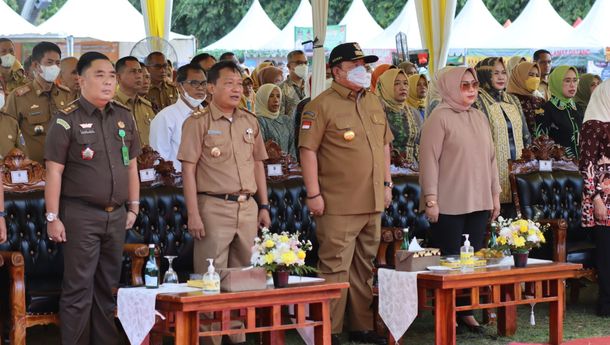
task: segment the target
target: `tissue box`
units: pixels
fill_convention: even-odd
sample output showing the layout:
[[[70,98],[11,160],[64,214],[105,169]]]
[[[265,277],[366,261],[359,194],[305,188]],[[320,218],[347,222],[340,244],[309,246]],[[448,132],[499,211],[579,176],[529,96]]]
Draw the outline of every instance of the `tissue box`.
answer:
[[[263,290],[267,288],[266,282],[267,280],[265,268],[258,267],[256,268],[232,268],[218,269],[221,281],[221,291],[234,292],[256,290]]]
[[[426,248],[420,251],[414,252],[403,250],[398,250],[395,255],[395,267],[396,271],[421,271],[426,270],[426,267],[439,265],[440,259],[441,258],[440,249],[436,248]]]

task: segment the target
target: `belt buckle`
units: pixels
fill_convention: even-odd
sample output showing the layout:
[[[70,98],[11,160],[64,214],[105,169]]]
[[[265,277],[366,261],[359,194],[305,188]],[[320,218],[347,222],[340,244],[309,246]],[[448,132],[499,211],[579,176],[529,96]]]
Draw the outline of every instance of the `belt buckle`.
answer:
[[[113,206],[108,206],[104,208],[104,211],[109,213],[114,211],[115,207]]]
[[[242,203],[247,201],[248,199],[248,195],[246,194],[240,194],[237,199],[237,202]]]

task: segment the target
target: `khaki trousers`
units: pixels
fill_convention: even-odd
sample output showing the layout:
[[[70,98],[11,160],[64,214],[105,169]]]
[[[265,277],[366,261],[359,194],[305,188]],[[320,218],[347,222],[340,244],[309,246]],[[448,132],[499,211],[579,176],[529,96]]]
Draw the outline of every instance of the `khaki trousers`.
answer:
[[[204,195],[198,195],[198,202],[199,211],[205,228],[205,236],[200,240],[194,240],[194,269],[196,273],[206,274],[209,264],[206,258],[213,258],[215,268],[239,267],[250,266],[251,251],[257,231],[258,206],[252,198],[243,203],[228,201]],[[229,337],[232,343],[240,343],[245,341],[245,334],[237,334]],[[221,337],[205,337],[204,343],[221,344]],[[239,322],[232,322],[233,328],[243,328],[243,324]],[[213,324],[211,328],[215,330],[219,329],[220,325]]]
[[[324,215],[315,218],[316,224],[316,235],[319,243],[318,260],[319,277],[325,278],[327,282],[350,282],[350,290],[343,290],[340,298],[332,301],[331,306],[332,333],[337,334],[343,331],[344,316],[348,317],[350,331],[367,331],[373,329],[372,300],[372,262],[375,257],[379,246],[381,227],[381,213],[375,213],[359,215]]]
[[[114,314],[116,305],[112,290],[118,287],[121,269],[123,247],[125,236],[126,210],[120,207],[113,212],[109,213],[100,208],[94,208],[76,201],[62,199],[60,206],[60,218],[65,226],[67,242],[62,244],[64,259],[64,272],[59,312],[62,345],[111,345],[120,343],[119,333],[116,328]]]

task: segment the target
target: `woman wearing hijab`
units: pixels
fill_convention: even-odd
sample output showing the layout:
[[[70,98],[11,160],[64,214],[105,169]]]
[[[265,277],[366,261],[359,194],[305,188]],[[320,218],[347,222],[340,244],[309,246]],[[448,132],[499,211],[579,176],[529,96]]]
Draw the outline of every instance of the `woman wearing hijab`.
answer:
[[[395,69],[396,67],[392,65],[388,64],[381,64],[377,66],[376,66],[374,70],[371,74],[371,83],[370,87],[372,91],[377,89],[377,83],[380,76],[385,72],[390,69]]]
[[[265,67],[273,66],[273,62],[271,61],[265,61],[261,63],[252,71],[251,76],[253,83],[253,88],[256,92],[257,91],[261,84],[259,82],[259,75],[258,75],[262,69],[267,68]]]
[[[597,75],[587,73],[580,76],[577,91],[573,101],[583,109],[583,114],[585,112],[593,91],[602,81],[600,77]]]
[[[562,65],[555,68],[549,77],[549,89],[551,93],[551,99],[544,105],[544,116],[538,118],[540,130],[545,133],[558,144],[562,146],[566,149],[566,156],[578,159],[578,152],[579,134],[583,119],[583,112],[581,107],[575,103],[573,97],[575,96],[579,80],[577,69],[571,66]]]
[[[441,96],[438,89],[437,84],[437,79],[439,75],[448,70],[455,67],[453,66],[445,66],[438,71],[431,80],[429,84],[427,97],[426,104],[426,108],[425,117],[427,118],[441,101]]]
[[[253,113],[256,113],[255,108],[255,104],[256,94],[253,88],[253,81],[251,77],[245,74],[244,73],[242,86],[243,88],[243,94],[240,103],[239,107],[247,110]]]
[[[272,140],[280,146],[283,152],[289,153],[292,157],[296,157],[296,152],[294,136],[294,128],[293,121],[291,116],[280,116],[281,96],[282,98],[280,87],[274,84],[263,84],[256,94],[256,113],[259,122],[262,135],[264,141]]]
[[[507,72],[509,76],[510,76],[514,68],[519,65],[519,63],[527,61],[524,57],[520,56],[513,56],[507,60],[506,67]]]
[[[480,61],[475,67],[480,87],[478,97],[475,106],[485,114],[489,122],[495,149],[502,192],[500,196],[500,203],[510,204],[512,200],[509,178],[508,159],[515,160],[520,158],[523,147],[529,143],[530,137],[520,104],[517,98],[505,92],[508,79],[502,58],[492,57]]]
[[[579,167],[584,180],[582,203],[582,226],[586,228],[593,228],[597,250],[596,256],[599,288],[598,295],[597,315],[610,318],[610,183],[610,81],[606,80],[600,84],[592,95],[584,117],[580,140],[580,154]]]
[[[283,76],[283,71],[279,68],[273,66],[269,66],[262,69],[258,72],[259,85],[269,84],[273,84],[278,85],[282,83],[284,79]]]
[[[422,197],[420,209],[425,209],[425,213],[431,224],[431,245],[441,249],[442,255],[458,255],[464,239],[462,234],[470,234],[470,241],[476,252],[482,247],[488,221],[493,220],[498,216],[500,209],[499,195],[501,191],[494,145],[488,121],[484,113],[472,107],[476,100],[479,85],[473,68],[455,67],[438,73],[437,85],[442,101],[427,118],[422,129],[419,160],[419,179]],[[478,333],[484,332],[470,312],[461,312],[458,320],[466,325],[470,331]]]
[[[428,81],[425,75],[421,74],[415,74],[408,77],[408,83],[410,87],[407,101],[408,105],[416,110],[419,114],[422,121],[422,123],[425,117],[426,105],[426,100],[428,89]]]
[[[381,75],[377,84],[377,93],[382,101],[391,130],[394,136],[392,147],[400,152],[405,152],[407,161],[414,163],[418,161],[419,141],[422,122],[418,112],[414,109],[408,106],[406,102],[410,89],[408,80],[404,72],[400,69],[390,69]]]
[[[536,124],[536,117],[543,117],[544,111],[543,107],[546,101],[543,94],[538,91],[538,87],[540,83],[540,72],[537,63],[523,62],[514,68],[510,76],[507,89],[508,93],[514,96],[519,100],[529,131],[532,136],[538,136]]]

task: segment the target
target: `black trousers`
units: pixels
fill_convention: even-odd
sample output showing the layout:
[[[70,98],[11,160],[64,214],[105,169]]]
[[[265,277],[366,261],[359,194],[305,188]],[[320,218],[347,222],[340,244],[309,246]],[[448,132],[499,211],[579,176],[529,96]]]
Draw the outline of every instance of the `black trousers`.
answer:
[[[472,213],[457,215],[452,215],[440,214],[437,223],[431,223],[431,246],[435,248],[440,248],[442,255],[459,255],[461,245],[462,247],[465,239],[464,234],[469,234],[469,240],[475,251],[482,249],[486,229],[490,216],[490,211],[478,211]],[[466,305],[470,302],[469,298],[459,298],[455,301],[457,305]],[[456,314],[460,316],[466,316],[473,315],[472,311],[463,311]]]
[[[601,315],[610,315],[610,226],[595,226],[595,240],[597,248],[596,254],[599,292],[598,297],[598,313]]]
[[[62,199],[60,203],[60,218],[65,226],[67,242],[63,243],[64,257],[64,272],[59,310],[62,345],[111,345],[120,343],[119,334],[115,325],[114,314],[116,305],[112,290],[118,286],[121,268],[123,244],[125,236],[126,210],[121,207],[109,213],[99,208],[94,208],[78,201]]]

